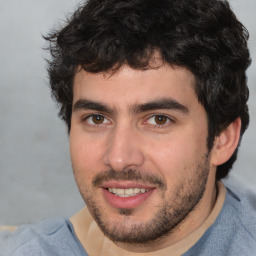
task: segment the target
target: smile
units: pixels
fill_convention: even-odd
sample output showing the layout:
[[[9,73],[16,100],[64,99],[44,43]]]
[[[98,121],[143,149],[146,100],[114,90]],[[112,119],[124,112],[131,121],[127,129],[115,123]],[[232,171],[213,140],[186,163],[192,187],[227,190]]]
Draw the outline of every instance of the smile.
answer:
[[[131,197],[148,192],[149,190],[142,188],[129,188],[125,189],[117,188],[108,188],[108,190],[111,194],[112,193],[117,196],[122,197]]]

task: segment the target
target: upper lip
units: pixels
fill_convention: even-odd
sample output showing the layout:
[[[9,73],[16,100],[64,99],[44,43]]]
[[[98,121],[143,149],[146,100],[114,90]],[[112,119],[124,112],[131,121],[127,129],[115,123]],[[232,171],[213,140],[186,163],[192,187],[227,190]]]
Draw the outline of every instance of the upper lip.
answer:
[[[147,190],[154,189],[155,187],[151,185],[147,185],[139,182],[131,181],[125,181],[119,180],[121,181],[107,181],[102,183],[101,186],[101,187],[106,189],[109,188],[118,188],[122,189],[137,188],[143,188]]]

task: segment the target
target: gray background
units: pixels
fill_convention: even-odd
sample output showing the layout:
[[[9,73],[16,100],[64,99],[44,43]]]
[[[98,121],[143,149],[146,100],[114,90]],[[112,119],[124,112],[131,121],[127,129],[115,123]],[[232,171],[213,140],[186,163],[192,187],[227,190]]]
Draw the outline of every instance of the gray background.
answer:
[[[22,223],[33,222],[49,216],[57,215],[69,217],[83,206],[72,175],[68,149],[68,138],[64,124],[57,117],[57,109],[50,96],[44,59],[46,55],[42,48],[44,44],[41,34],[45,34],[51,28],[61,23],[66,15],[78,6],[78,1],[64,0],[18,0],[6,1],[2,0],[0,6],[0,55],[1,59],[0,78],[0,224],[18,225]],[[251,187],[256,187],[256,108],[256,72],[254,61],[248,72],[248,81],[250,89],[250,99],[249,103],[251,118],[250,127],[244,136],[238,160],[231,175],[237,177],[241,181]],[[256,61],[256,20],[255,16],[256,0],[231,0],[230,2],[236,14],[249,30],[250,34],[250,39],[249,43],[252,59]]]

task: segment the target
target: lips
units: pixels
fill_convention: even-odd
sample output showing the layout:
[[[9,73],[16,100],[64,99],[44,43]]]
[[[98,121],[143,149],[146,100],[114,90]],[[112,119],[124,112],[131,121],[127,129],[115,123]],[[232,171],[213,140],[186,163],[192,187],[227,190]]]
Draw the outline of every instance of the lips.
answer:
[[[106,182],[102,187],[103,196],[109,205],[110,204],[113,208],[130,209],[135,208],[139,206],[145,202],[152,194],[155,190],[155,189],[156,188],[147,186],[140,184],[136,184],[128,182]]]
[[[147,192],[149,190],[147,190],[143,188],[128,188],[124,189],[120,188],[108,188],[108,191],[112,193],[117,196],[122,197],[128,197],[135,196],[139,194]]]

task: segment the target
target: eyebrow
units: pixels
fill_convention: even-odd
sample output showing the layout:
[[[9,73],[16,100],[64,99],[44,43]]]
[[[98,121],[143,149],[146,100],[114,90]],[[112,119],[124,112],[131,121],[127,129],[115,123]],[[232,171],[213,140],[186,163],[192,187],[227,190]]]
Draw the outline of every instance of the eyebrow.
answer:
[[[116,112],[116,111],[112,109],[105,104],[100,102],[84,99],[79,99],[73,106],[73,112],[83,109],[86,110],[95,110],[100,112],[104,112],[110,114],[115,114]]]
[[[131,107],[131,112],[136,114],[138,113],[155,110],[162,109],[167,109],[179,111],[183,113],[189,113],[189,111],[188,107],[185,106],[180,103],[174,99],[172,98],[162,98],[156,100],[141,104],[137,104]]]
[[[136,104],[130,107],[129,111],[133,114],[138,114],[144,112],[161,109],[168,109],[172,110],[179,111],[182,113],[189,113],[189,109],[185,106],[175,100],[176,99],[170,98],[162,98],[160,99],[154,100],[149,102],[140,104]],[[101,102],[84,99],[79,99],[73,106],[73,112],[83,109],[86,110],[94,110],[112,115],[116,115],[117,112],[115,108],[111,108],[107,105]]]

